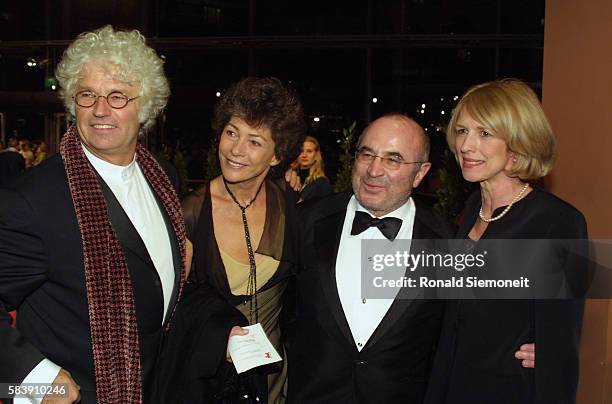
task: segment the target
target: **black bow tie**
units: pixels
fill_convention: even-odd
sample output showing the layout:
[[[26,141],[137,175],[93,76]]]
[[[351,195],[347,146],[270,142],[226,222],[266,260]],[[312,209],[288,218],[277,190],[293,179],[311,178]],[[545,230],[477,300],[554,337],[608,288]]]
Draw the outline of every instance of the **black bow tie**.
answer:
[[[355,235],[361,233],[370,227],[377,227],[388,240],[393,241],[396,237],[402,224],[402,220],[394,217],[388,217],[380,219],[373,217],[366,212],[356,211],[351,230],[351,235]]]

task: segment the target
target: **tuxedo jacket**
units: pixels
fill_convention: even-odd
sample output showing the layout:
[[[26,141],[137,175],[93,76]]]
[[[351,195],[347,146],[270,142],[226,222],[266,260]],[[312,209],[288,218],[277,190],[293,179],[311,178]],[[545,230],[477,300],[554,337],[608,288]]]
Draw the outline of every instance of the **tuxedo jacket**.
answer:
[[[57,154],[0,189],[0,347],[0,382],[20,383],[43,358],[47,358],[68,371],[80,386],[83,403],[95,403],[95,379],[89,320],[82,240],[62,158]],[[163,299],[160,279],[141,238],[109,188],[101,181],[109,209],[110,220],[123,249],[132,281],[141,354],[142,377],[145,402],[150,402],[149,398],[153,393],[155,365],[162,335]],[[178,243],[169,218],[158,198],[166,227],[170,237],[175,273],[174,288],[164,322],[167,321],[176,300],[180,276],[181,260]],[[7,311],[18,309],[17,329],[10,328]],[[176,184],[176,176],[170,178]]]
[[[443,301],[427,300],[395,299],[385,316],[361,351],[357,350],[338,295],[335,267],[340,238],[350,195],[336,194],[301,207],[300,256],[300,268],[297,278],[296,317],[289,334],[289,403],[421,403],[425,393],[435,343],[438,339],[443,305]],[[452,229],[432,213],[426,206],[415,200],[416,212],[413,230],[413,239],[450,238],[453,233]]]

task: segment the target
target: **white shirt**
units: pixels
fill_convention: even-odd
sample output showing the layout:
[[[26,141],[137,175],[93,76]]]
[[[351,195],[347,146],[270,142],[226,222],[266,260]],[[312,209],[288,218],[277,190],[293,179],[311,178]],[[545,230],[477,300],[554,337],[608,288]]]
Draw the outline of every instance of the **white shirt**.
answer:
[[[357,210],[371,214],[360,205],[353,195],[348,204],[340,240],[336,264],[336,279],[339,296],[343,310],[358,350],[361,351],[380,323],[395,299],[362,299],[361,286],[361,240],[374,239],[387,240],[377,227],[371,227],[357,235],[351,235],[352,223]],[[404,205],[392,212],[382,217],[396,217],[402,219],[402,223],[396,239],[411,239],[416,209],[411,197]]]
[[[174,286],[175,274],[169,234],[161,229],[167,228],[159,206],[153,192],[135,159],[128,166],[118,166],[102,160],[83,147],[86,156],[97,172],[107,184],[115,196],[142,239],[160,278],[162,288],[164,305],[164,314],[160,320],[162,325],[167,311]],[[60,367],[48,359],[43,359],[26,377],[22,383],[47,383],[51,384],[59,372]],[[14,404],[26,404],[33,403],[40,404],[43,398],[19,398],[14,400]]]
[[[159,206],[152,190],[135,159],[127,166],[118,166],[105,161],[97,157],[83,147],[87,157],[95,169],[112,191],[142,239],[160,278],[163,293],[164,305],[164,317],[159,321],[163,322],[170,300],[174,285],[175,273],[169,233],[161,230],[167,228]]]

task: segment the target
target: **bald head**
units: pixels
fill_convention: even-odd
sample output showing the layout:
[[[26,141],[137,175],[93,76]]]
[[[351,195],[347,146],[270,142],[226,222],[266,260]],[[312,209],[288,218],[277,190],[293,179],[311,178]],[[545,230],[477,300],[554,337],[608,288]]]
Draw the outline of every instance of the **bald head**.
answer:
[[[398,129],[403,127],[404,130],[407,135],[417,137],[420,141],[420,150],[418,154],[420,156],[419,161],[429,161],[430,143],[429,138],[422,127],[412,118],[404,114],[398,113],[390,113],[382,116],[369,124],[361,133],[357,143],[357,150],[359,150],[363,139],[369,129],[376,123],[380,121],[393,121],[397,124]]]
[[[370,158],[357,158],[353,167],[352,181],[353,191],[359,203],[373,215],[378,217],[383,216],[397,209],[407,202],[413,189],[419,185],[431,166],[428,161],[429,147],[429,140],[420,126],[412,119],[402,114],[393,114],[384,116],[372,122],[363,132],[358,141],[358,149],[359,156],[370,156]],[[388,162],[398,162],[393,165]]]

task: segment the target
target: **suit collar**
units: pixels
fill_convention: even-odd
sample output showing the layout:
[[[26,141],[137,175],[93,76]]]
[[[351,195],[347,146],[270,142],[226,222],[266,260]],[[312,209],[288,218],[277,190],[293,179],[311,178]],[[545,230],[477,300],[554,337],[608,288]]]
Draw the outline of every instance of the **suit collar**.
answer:
[[[419,239],[444,238],[453,238],[455,232],[453,228],[439,217],[435,212],[418,197],[412,197],[415,203],[417,214],[415,218],[415,223],[413,233],[413,239]]]
[[[154,270],[154,265],[143,241],[135,228],[113,193],[104,180],[100,180],[101,188],[107,203],[109,217],[118,239],[123,247],[128,249],[141,259],[148,266]]]
[[[144,242],[138,232],[115,196],[112,191],[102,178],[98,176],[104,196],[107,202],[109,218],[115,231],[117,237],[123,247],[128,249],[144,263],[148,269],[154,271],[156,276],[160,279],[156,269]],[[178,286],[180,281],[181,271],[180,255],[177,238],[175,233],[172,229],[172,224],[168,216],[157,195],[154,193],[156,201],[160,206],[160,210],[166,226],[166,230],[169,234],[173,260],[175,279],[171,297],[165,315],[163,324],[166,324],[169,319],[178,296]]]
[[[415,254],[422,250],[426,250],[430,248],[427,240],[450,238],[454,237],[454,229],[443,221],[425,204],[417,197],[412,197],[415,203],[416,211],[412,235],[411,254]],[[415,299],[423,299],[422,295],[423,291],[417,288],[402,288],[385,316],[377,328],[364,348],[370,347],[380,340],[407,311],[414,304],[419,304]]]
[[[166,312],[163,324],[165,324],[169,321],[178,298],[179,285],[181,280],[182,273],[181,252],[180,254],[178,238],[173,228],[171,220],[166,211],[166,210],[158,196],[155,193],[155,197],[158,204],[170,239],[170,243],[174,268],[174,287],[172,288],[172,292]]]
[[[317,259],[317,267],[321,268],[321,285],[327,300],[327,304],[340,330],[352,349],[356,349],[354,340],[344,313],[337,289],[336,272],[336,260],[348,203],[353,194],[340,194],[333,198],[329,198],[327,203],[320,208],[325,211],[319,219],[315,221],[315,247]],[[448,238],[452,237],[452,230],[444,225],[433,213],[430,208],[414,197],[416,211],[412,234],[413,240],[425,239]],[[380,323],[364,347],[364,351],[381,339],[406,312],[414,302],[418,293],[417,289],[410,290],[404,288],[399,292],[400,298],[396,298]],[[411,243],[411,253],[422,247]]]
[[[325,204],[325,208],[328,212],[325,216],[315,222],[314,237],[317,263],[316,266],[321,269],[320,273],[321,279],[322,290],[326,298],[332,314],[337,323],[342,334],[349,344],[354,348],[355,344],[349,326],[344,313],[337,289],[336,274],[335,268],[337,255],[348,202],[352,195],[350,194],[342,194],[332,198],[330,203]]]

